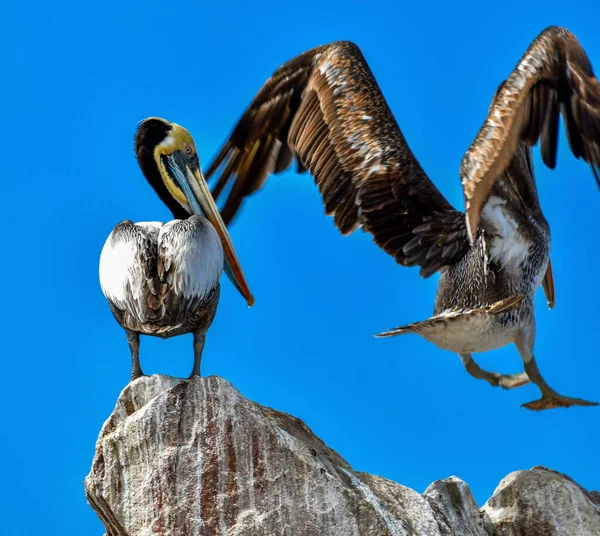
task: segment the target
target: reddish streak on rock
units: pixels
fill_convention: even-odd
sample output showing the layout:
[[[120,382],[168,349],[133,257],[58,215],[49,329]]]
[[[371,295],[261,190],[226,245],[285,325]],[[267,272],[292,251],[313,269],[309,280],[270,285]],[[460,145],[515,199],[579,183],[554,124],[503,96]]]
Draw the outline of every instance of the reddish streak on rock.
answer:
[[[320,441],[300,420],[245,399],[225,380],[213,377],[183,382],[155,375],[135,382],[137,404],[146,411],[134,419],[118,409],[106,430],[114,423],[114,430],[102,436],[91,473],[85,483],[87,498],[105,525],[108,536],[132,536],[142,534],[161,536],[245,536],[280,535],[327,536],[351,534],[377,536],[406,534],[490,536],[494,534],[537,534],[600,535],[600,520],[594,494],[588,492],[563,475],[543,468],[513,472],[503,480],[492,498],[480,510],[466,484],[455,477],[434,483],[422,494],[377,476],[353,471],[346,461]],[[167,396],[156,396],[167,391]]]
[[[216,440],[216,431],[215,418],[213,410],[214,399],[213,401],[210,391],[204,399],[206,421],[205,428],[206,432],[201,439],[203,458],[201,484],[201,517],[206,534],[217,534],[218,524],[218,503],[216,496],[218,492],[219,474],[219,458],[215,448]]]
[[[261,456],[259,438],[257,434],[253,434],[252,439],[252,450],[253,470],[254,484],[257,489],[261,491],[264,489],[265,484],[265,480],[264,476],[265,472],[265,466],[263,457]]]
[[[227,418],[225,422],[224,438],[227,455],[228,474],[226,475],[227,481],[227,508],[225,514],[228,527],[235,523],[238,506],[237,469],[237,460],[233,434],[233,424],[231,419]]]

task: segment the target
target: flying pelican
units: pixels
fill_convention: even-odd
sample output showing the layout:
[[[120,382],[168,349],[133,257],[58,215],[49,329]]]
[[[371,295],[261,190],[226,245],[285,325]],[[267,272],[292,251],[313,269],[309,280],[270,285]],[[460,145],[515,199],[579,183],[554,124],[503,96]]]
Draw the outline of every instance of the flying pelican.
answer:
[[[166,338],[193,332],[194,360],[191,376],[200,375],[200,364],[206,333],[214,318],[219,300],[221,275],[223,268],[250,306],[255,302],[246,282],[229,235],[200,170],[200,165],[193,139],[187,130],[178,125],[159,118],[149,118],[140,123],[135,138],[135,152],[143,174],[162,200],[171,210],[176,219],[167,223],[123,221],[116,226],[107,239],[100,257],[99,273],[101,287],[116,320],[125,330],[132,357],[132,380],[143,375],[139,357],[140,334]]]
[[[549,27],[534,40],[506,81],[499,86],[480,132],[464,156],[460,170],[466,210],[464,214],[452,207],[423,171],[404,138],[359,48],[351,42],[335,42],[309,50],[281,66],[263,85],[206,172],[206,178],[218,177],[212,193],[216,201],[228,184],[232,185],[221,212],[226,224],[233,218],[245,197],[260,189],[270,174],[282,172],[296,159],[299,172],[309,170],[321,192],[326,212],[344,236],[360,227],[373,235],[375,243],[404,266],[419,266],[423,278],[441,272],[433,318],[386,332],[382,336],[417,333],[442,348],[458,353],[467,371],[475,377],[509,389],[533,381],[541,390],[541,398],[523,406],[535,410],[574,405],[597,405],[592,402],[560,395],[543,380],[534,357],[535,324],[533,303],[535,290],[542,284],[551,308],[554,304],[554,288],[549,258],[550,230],[538,200],[530,147],[539,139],[544,163],[553,169],[556,161],[559,113],[563,116],[572,153],[588,163],[600,186],[600,87],[587,56],[574,35],[562,27]],[[514,342],[524,363],[524,374],[502,375],[480,369],[471,354],[504,346]]]

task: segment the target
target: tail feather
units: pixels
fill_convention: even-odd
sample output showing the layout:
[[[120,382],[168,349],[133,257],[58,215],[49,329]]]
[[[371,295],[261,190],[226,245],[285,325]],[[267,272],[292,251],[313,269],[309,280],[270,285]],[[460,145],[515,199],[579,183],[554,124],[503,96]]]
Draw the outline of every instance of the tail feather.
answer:
[[[455,318],[463,316],[469,316],[479,314],[487,314],[496,315],[506,311],[518,304],[524,299],[523,295],[509,297],[489,305],[468,309],[459,309],[446,311],[422,321],[390,329],[384,332],[375,335],[376,338],[384,338],[411,333],[419,333],[425,330],[429,330],[437,324],[448,322]]]

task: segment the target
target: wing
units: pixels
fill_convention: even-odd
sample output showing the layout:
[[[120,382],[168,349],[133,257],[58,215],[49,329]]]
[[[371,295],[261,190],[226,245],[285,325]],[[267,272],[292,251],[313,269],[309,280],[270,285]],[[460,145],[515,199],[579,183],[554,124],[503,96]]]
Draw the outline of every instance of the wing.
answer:
[[[539,139],[543,162],[550,168],[555,168],[557,151],[559,112],[563,116],[569,145],[574,156],[588,162],[600,187],[600,84],[594,75],[590,61],[574,35],[564,28],[550,27],[542,32],[532,43],[509,77],[500,87],[493,100],[486,120],[473,143],[462,160],[461,172],[470,239],[474,238],[480,219],[480,213],[495,181],[503,172],[511,160],[520,141],[533,146]]]
[[[194,311],[211,297],[214,290],[218,287],[223,268],[224,261],[222,244],[216,231],[206,219],[198,215],[194,215],[185,220],[174,220],[165,224],[158,237],[157,274],[163,286],[162,302],[165,310],[164,322],[173,325],[183,322],[187,315]]]
[[[111,233],[105,243],[100,258],[99,274],[101,287],[106,298],[121,312],[129,312],[139,323],[156,322],[161,316],[161,301],[160,296],[161,284],[156,275],[156,249],[157,239],[162,223],[152,222],[135,224],[127,220],[118,224]]]
[[[335,224],[344,236],[361,226],[373,235],[376,243],[404,266],[421,265],[421,274],[426,277],[461,257],[468,248],[464,215],[453,208],[429,179],[410,150],[360,50],[350,42],[337,42],[310,50],[280,67],[263,86],[235,127],[230,137],[206,172],[207,179],[221,170],[212,194],[217,200],[227,185],[231,187],[221,213],[226,224],[235,216],[244,198],[259,189],[270,175],[286,170],[295,159],[300,172],[309,170],[321,192],[326,214],[333,216]]]

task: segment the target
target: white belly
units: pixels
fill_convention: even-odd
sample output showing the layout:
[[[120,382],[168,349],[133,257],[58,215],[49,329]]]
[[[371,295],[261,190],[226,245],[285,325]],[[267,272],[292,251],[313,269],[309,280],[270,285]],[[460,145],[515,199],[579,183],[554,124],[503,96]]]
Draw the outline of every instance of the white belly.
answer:
[[[419,334],[440,348],[453,352],[461,354],[483,352],[502,347],[514,341],[518,331],[518,326],[506,326],[500,322],[501,315],[492,315],[485,313],[473,315],[458,315],[454,312],[437,316],[441,320],[432,322],[431,319],[422,323],[413,325],[411,331]]]

